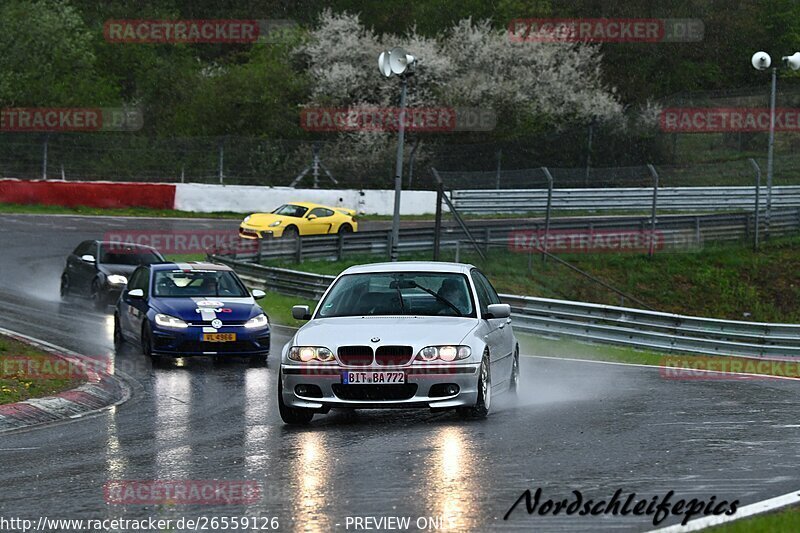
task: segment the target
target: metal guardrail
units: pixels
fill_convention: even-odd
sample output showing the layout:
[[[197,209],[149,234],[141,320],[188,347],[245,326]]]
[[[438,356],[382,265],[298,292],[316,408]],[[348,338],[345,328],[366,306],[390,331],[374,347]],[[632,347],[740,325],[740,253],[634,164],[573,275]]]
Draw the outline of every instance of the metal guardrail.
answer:
[[[774,359],[800,357],[800,325],[734,321],[681,315],[623,307],[543,298],[501,294],[501,299],[512,306],[513,327],[517,330],[540,335],[570,337],[592,342],[620,345],[666,352],[712,355],[759,357]],[[335,277],[250,264],[225,258],[213,257],[235,269],[249,284],[284,294],[318,299]]]
[[[552,189],[552,209],[559,211],[645,211],[650,210],[653,200],[653,187],[639,187],[635,188]],[[752,209],[755,201],[755,187],[681,187],[677,188],[661,187],[658,191],[658,210],[689,210],[716,211]],[[455,207],[465,213],[522,213],[543,210],[547,207],[547,189],[474,189],[470,190],[454,190],[449,193]],[[772,188],[771,208],[800,208],[800,186],[781,186]]]
[[[237,248],[212,250],[212,255],[238,260],[259,263],[263,260],[288,259],[299,263],[305,258],[332,258],[339,260],[348,255],[365,254],[388,256],[390,231],[382,230],[330,235],[308,236],[296,239],[264,239],[253,242],[245,249]],[[688,245],[696,248],[705,242],[749,239],[755,228],[755,217],[753,213],[721,213],[702,215],[663,215],[658,217],[654,227],[663,237],[666,251]],[[597,230],[649,231],[653,221],[648,215],[636,216],[620,216],[552,219],[547,229],[550,233],[569,231],[591,232]],[[504,220],[488,220],[469,223],[470,232],[480,246],[487,250],[491,246],[507,246],[510,250],[515,232],[527,230],[542,231],[546,229],[546,221],[510,224]],[[401,229],[400,253],[428,251],[434,247],[436,236],[434,227]],[[775,236],[796,233],[800,230],[800,209],[773,210],[768,233]],[[446,226],[439,237],[443,247],[454,248],[469,237],[459,226]],[[762,233],[765,224],[762,219]]]

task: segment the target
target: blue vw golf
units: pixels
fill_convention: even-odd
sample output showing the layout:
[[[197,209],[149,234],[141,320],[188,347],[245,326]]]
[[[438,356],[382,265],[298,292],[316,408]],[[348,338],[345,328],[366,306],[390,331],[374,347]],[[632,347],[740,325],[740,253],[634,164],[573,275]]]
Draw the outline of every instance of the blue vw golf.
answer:
[[[174,357],[209,355],[214,356],[240,355],[264,361],[269,353],[270,343],[270,327],[268,317],[254,300],[265,296],[264,291],[254,290],[251,295],[233,270],[224,265],[196,262],[184,263],[165,263],[142,265],[133,272],[117,304],[114,315],[114,344],[119,348],[125,340],[140,345],[144,354],[156,358],[161,356]]]

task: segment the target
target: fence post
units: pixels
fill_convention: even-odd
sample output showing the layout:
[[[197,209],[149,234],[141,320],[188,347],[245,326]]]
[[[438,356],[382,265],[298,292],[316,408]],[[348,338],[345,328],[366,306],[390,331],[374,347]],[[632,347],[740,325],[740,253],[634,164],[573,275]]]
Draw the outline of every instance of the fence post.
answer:
[[[754,169],[756,173],[755,194],[755,201],[754,214],[755,218],[754,239],[754,250],[758,250],[759,246],[760,207],[759,203],[761,172],[760,167],[753,158],[749,158],[748,161]]]
[[[433,248],[433,260],[438,262],[440,255],[441,234],[442,228],[442,217],[443,185],[440,181],[437,185],[437,194],[436,199],[435,220],[434,239]]]
[[[699,250],[701,239],[701,221],[699,216],[695,216],[695,235],[696,243]]]
[[[653,196],[652,201],[651,224],[651,233],[649,243],[649,257],[652,257],[654,253],[655,243],[655,231],[657,207],[657,201],[659,182],[659,176],[655,168],[652,164],[648,164],[647,166],[653,179]]]
[[[47,180],[48,155],[48,150],[49,134],[46,134],[44,138],[43,149],[42,177],[43,180]]]
[[[548,181],[548,186],[545,219],[545,225],[544,244],[543,248],[542,261],[546,262],[548,246],[551,212],[552,203],[553,177],[548,168],[546,167],[541,167]]]
[[[301,263],[302,261],[302,240],[299,234],[298,234],[295,239],[295,262],[297,263]]]
[[[459,264],[460,260],[460,240],[457,239],[455,245],[456,243],[455,250],[455,257],[454,262]]]
[[[392,236],[392,232],[390,229],[387,233],[386,245],[387,247],[387,253],[390,260],[391,260],[392,252],[392,247],[393,241]],[[399,255],[399,247],[398,249],[398,257]]]
[[[224,153],[224,140],[219,140],[219,148],[218,171],[219,183],[223,185],[223,175]]]
[[[344,241],[344,239],[345,233],[340,232],[338,233],[337,252],[337,261],[341,261],[343,257]]]
[[[487,225],[484,230],[484,249],[488,254],[489,250],[490,232],[491,231],[489,227]]]
[[[257,251],[256,249],[257,254],[256,259],[257,257],[257,264],[261,264],[263,252],[262,251],[263,242],[264,238],[258,238],[256,239],[257,247]]]

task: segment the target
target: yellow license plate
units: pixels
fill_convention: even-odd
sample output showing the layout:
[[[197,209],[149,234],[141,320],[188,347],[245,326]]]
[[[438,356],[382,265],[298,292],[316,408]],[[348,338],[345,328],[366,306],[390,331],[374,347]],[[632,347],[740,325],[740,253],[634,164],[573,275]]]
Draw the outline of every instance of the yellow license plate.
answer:
[[[236,333],[207,333],[203,335],[203,341],[210,342],[231,342],[236,341]]]

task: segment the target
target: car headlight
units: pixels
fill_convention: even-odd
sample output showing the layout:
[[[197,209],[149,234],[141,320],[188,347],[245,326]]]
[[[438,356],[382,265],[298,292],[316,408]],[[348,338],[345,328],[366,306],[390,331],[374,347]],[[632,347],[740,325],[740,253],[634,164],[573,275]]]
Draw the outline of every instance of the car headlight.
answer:
[[[279,226],[282,222],[283,221],[277,220],[270,224],[269,223],[269,227],[275,227]]]
[[[324,347],[300,346],[295,346],[290,348],[288,355],[288,358],[295,361],[306,362],[316,360],[322,362],[329,362],[334,360],[333,353],[328,349]]]
[[[127,284],[127,278],[122,275],[118,275],[112,274],[107,276],[107,279],[109,283],[116,285],[122,285]]]
[[[155,315],[155,321],[157,325],[164,327],[181,328],[185,328],[189,325],[184,321],[178,318],[168,315],[159,313]]]
[[[244,218],[242,223],[247,223],[251,217],[250,215],[249,215]]]
[[[263,313],[248,320],[244,325],[245,328],[256,328],[265,327],[269,326],[268,317]]]
[[[471,354],[471,350],[469,346],[462,346],[447,345],[443,346],[429,346],[422,349],[416,356],[416,360],[425,361],[432,361],[437,359],[448,362],[468,358]]]

